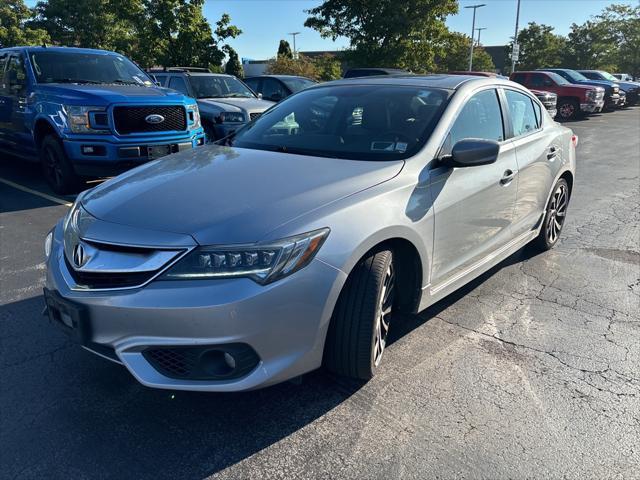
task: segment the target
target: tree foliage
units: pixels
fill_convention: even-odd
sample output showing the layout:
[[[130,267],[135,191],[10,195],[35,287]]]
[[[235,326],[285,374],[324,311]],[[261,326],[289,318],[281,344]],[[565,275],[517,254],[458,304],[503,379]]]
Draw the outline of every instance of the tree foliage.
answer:
[[[292,59],[293,55],[289,42],[285,40],[280,40],[277,55],[278,58],[283,57]]]
[[[437,71],[441,72],[454,71],[464,71],[468,69],[469,58],[471,43],[471,39],[468,35],[456,32],[450,32],[445,39],[443,43],[443,49],[445,53],[437,60]],[[495,71],[495,66],[490,55],[480,46],[474,47],[473,66],[473,71]]]
[[[324,0],[320,5],[306,12],[310,15],[304,25],[318,31],[322,37],[335,39],[341,36],[349,39],[351,49],[346,53],[348,63],[352,66],[366,66],[397,67],[419,72],[434,70],[436,54],[441,53],[438,48],[447,31],[444,21],[447,15],[457,13],[459,3],[455,0],[405,0],[401,2],[394,0]]]
[[[228,47],[225,49],[228,55],[228,60],[225,66],[225,74],[233,75],[239,78],[244,78],[244,73],[243,68],[237,53],[232,47]]]
[[[314,62],[306,56],[302,55],[297,59],[282,57],[277,57],[269,62],[266,72],[267,74],[280,75],[293,75],[302,76],[314,79],[318,79],[318,70]]]
[[[2,0],[0,3],[0,48],[17,45],[39,45],[45,42],[50,42],[50,38],[46,30],[41,28],[28,26],[28,22],[32,19],[34,12],[26,6],[23,0]]]
[[[558,67],[562,66],[566,55],[567,45],[567,41],[565,37],[553,33],[554,27],[543,24],[538,24],[534,22],[530,22],[527,27],[521,30],[518,34],[518,42],[520,49],[519,59],[517,65],[519,70],[529,70],[546,67]]]
[[[313,59],[317,72],[317,76],[313,79],[320,81],[329,81],[341,78],[342,74],[341,62],[336,56],[329,54],[325,54]]]
[[[184,65],[215,68],[221,64],[229,47],[224,42],[241,34],[241,30],[232,24],[229,16],[225,14],[212,26],[203,15],[204,0],[41,0],[36,4],[34,17],[27,25],[45,30],[55,44],[112,50],[125,54],[145,67],[157,65],[163,66]]]

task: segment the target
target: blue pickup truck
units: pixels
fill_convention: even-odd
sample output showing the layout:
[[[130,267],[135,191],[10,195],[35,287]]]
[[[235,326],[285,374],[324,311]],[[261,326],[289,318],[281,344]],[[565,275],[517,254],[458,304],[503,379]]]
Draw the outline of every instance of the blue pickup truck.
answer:
[[[100,50],[43,46],[0,49],[0,151],[28,160],[41,161],[44,177],[54,191],[61,194],[71,193],[79,189],[83,177],[111,176],[150,160],[205,144],[197,102],[183,94],[157,86],[146,73],[120,54]]]

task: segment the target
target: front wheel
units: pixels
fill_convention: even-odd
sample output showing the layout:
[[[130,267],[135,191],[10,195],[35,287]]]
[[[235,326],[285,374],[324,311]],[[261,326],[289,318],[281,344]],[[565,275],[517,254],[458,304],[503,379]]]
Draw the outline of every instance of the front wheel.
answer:
[[[392,250],[380,250],[372,253],[359,263],[349,277],[337,303],[329,329],[325,346],[324,363],[327,369],[337,374],[359,379],[367,380],[373,377],[381,361],[385,350],[390,323],[396,300],[396,275]]]
[[[556,183],[545,213],[544,222],[538,236],[534,241],[535,246],[543,251],[551,249],[557,243],[566,219],[566,215],[568,207],[570,195],[568,184],[565,179],[561,179]]]
[[[58,138],[53,135],[47,135],[43,140],[40,149],[40,156],[44,178],[55,193],[63,195],[78,192],[81,187],[81,183],[80,179],[76,174],[71,163],[67,157],[65,152]]]
[[[557,109],[557,115],[558,119],[564,121],[576,119],[580,112],[580,107],[577,101],[572,99],[563,99],[558,102]]]

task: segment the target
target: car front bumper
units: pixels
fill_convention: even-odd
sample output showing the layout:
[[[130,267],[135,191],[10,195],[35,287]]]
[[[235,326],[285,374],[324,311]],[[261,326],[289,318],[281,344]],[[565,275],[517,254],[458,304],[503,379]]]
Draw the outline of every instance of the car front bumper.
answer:
[[[82,332],[73,332],[74,328],[61,327],[87,349],[123,364],[138,381],[149,387],[183,390],[208,391],[240,391],[259,388],[284,381],[318,368],[321,364],[326,333],[337,298],[346,278],[343,272],[316,259],[300,271],[272,284],[262,286],[248,279],[177,281],[153,281],[143,287],[125,290],[95,291],[72,290],[62,247],[61,223],[55,229],[52,250],[47,263],[46,289],[58,298],[83,310]],[[257,365],[248,373],[238,378],[218,380],[195,380],[167,376],[150,362],[144,352],[153,348],[219,346],[240,344],[249,346],[259,357]]]
[[[580,108],[582,112],[592,113],[596,113],[601,112],[604,106],[604,100],[600,100],[600,101],[593,102],[583,103],[580,104]]]

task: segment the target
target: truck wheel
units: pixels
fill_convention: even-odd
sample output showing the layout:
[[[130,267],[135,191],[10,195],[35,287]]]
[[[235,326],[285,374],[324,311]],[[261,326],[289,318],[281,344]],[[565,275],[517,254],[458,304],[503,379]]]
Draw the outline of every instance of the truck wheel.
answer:
[[[563,99],[558,101],[557,110],[557,115],[559,119],[564,121],[568,120],[572,120],[576,118],[580,112],[580,108],[579,104],[576,100],[572,99]]]
[[[71,163],[67,157],[61,144],[57,137],[53,135],[47,135],[43,140],[40,149],[40,156],[44,177],[51,188],[55,193],[65,195],[63,194],[75,193],[81,189],[81,182],[79,178],[76,174]]]
[[[367,380],[373,377],[384,353],[391,316],[394,310],[396,278],[392,252],[388,250],[379,250],[372,253],[358,264],[347,280],[335,308],[325,343],[324,362],[327,369],[337,374],[359,379]]]

